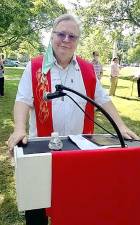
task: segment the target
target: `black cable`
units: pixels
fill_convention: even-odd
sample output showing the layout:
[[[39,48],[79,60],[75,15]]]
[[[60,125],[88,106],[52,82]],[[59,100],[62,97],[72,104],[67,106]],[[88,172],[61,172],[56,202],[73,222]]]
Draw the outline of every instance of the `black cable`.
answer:
[[[65,86],[58,84],[60,85],[56,85],[55,87],[57,92],[58,91],[63,92],[63,90],[69,91],[79,96],[89,102],[93,105],[97,107],[104,115],[110,122],[115,130],[119,139],[120,143],[122,148],[123,148],[127,147],[125,145],[124,139],[120,131],[118,126],[114,120],[112,118],[108,112],[102,108],[99,104],[89,97],[82,94],[75,90]]]
[[[82,112],[83,110],[83,112],[87,117],[88,119],[94,123],[99,127],[105,131],[113,136],[113,137],[118,138],[118,137],[111,132],[106,129],[92,119],[88,113],[86,113],[86,111],[82,109],[82,108],[70,95],[66,94],[66,96],[67,96],[81,109]]]

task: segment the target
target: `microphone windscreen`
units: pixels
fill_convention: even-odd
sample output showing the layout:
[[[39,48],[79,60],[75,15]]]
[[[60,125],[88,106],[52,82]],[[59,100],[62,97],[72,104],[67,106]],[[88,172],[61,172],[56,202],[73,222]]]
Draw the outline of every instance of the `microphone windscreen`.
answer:
[[[48,96],[47,98],[48,94],[50,94],[50,92],[44,91],[43,94],[43,100],[48,100]]]

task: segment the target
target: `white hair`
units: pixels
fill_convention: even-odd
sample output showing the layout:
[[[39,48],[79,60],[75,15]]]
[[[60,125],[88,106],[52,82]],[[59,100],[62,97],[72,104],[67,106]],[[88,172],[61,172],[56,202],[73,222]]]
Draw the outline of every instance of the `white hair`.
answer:
[[[77,17],[70,14],[62,14],[62,15],[56,18],[53,25],[53,30],[55,30],[55,29],[60,22],[65,21],[74,21],[76,24],[79,30],[79,34],[81,34],[81,23],[79,19]]]

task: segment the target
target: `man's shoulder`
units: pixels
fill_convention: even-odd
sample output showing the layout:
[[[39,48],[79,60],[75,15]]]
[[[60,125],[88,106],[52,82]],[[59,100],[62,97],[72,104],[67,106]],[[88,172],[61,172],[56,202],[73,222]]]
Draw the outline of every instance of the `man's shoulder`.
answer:
[[[32,58],[31,60],[32,62],[35,61],[39,60],[43,60],[43,55],[41,54],[39,55],[38,55]]]
[[[87,75],[90,75],[88,77],[94,78],[92,77],[94,76],[95,78],[95,72],[93,68],[93,64],[87,60],[82,58],[78,56],[76,56],[76,58],[82,73],[83,74],[87,77]]]
[[[76,59],[79,64],[80,62],[86,65],[88,65],[92,66],[92,62],[88,61],[87,59],[83,58],[80,56],[76,56]]]
[[[34,67],[38,68],[42,66],[43,56],[44,55],[39,55],[35,57],[34,56],[31,60],[31,64],[33,68]]]

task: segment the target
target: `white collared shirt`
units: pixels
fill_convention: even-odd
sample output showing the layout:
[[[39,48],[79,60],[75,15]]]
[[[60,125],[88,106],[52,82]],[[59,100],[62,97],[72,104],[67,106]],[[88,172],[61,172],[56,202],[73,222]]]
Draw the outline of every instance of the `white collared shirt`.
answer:
[[[84,114],[71,99],[66,96],[63,101],[62,98],[57,98],[52,100],[52,111],[53,125],[54,131],[59,132],[59,135],[63,136],[71,134],[78,134],[82,133],[83,129],[84,121]],[[74,57],[72,61],[68,66],[68,67],[64,69],[55,61],[53,66],[51,70],[51,85],[52,83],[51,91],[54,92],[56,84],[62,84],[79,92],[86,95],[86,91],[80,69],[75,57]],[[22,77],[19,84],[16,99],[16,101],[20,101],[26,103],[31,107],[29,125],[29,136],[32,137],[37,136],[36,126],[36,122],[35,113],[33,105],[32,79],[31,72],[31,62],[29,62],[26,67]],[[97,78],[95,93],[95,101],[101,105],[111,100],[107,93],[102,87],[100,83]],[[86,101],[73,93],[67,92],[83,109],[85,109]]]
[[[120,67],[118,63],[114,63],[114,61],[111,65],[111,77],[118,77],[120,72]]]

